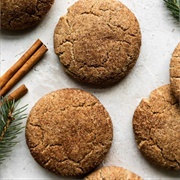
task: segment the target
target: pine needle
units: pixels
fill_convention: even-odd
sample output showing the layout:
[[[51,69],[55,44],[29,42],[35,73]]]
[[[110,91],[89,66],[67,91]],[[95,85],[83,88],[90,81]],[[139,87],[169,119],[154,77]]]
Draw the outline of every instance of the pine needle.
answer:
[[[168,9],[170,10],[174,18],[179,22],[180,22],[180,0],[164,0]]]
[[[21,133],[23,128],[21,125],[22,125],[22,121],[21,120],[27,117],[24,113],[24,110],[25,112],[27,106],[24,106],[20,108],[17,107],[19,102],[15,102],[14,100],[9,101],[5,98],[1,98],[3,99],[0,99],[0,164],[2,164],[3,160],[10,155],[11,150],[12,152],[12,147],[18,143],[18,141],[16,141],[17,136]]]

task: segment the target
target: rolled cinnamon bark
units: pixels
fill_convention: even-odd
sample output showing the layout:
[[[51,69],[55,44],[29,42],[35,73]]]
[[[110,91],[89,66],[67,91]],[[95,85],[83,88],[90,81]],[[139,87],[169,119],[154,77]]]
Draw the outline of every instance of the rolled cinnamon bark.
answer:
[[[39,48],[43,43],[38,39],[25,53],[10,69],[1,77],[0,78],[0,89],[4,88],[3,87],[13,76],[24,64]]]
[[[9,95],[8,95],[7,99],[8,97],[8,100],[13,100],[14,99],[16,101],[23,97],[28,91],[27,87],[23,84],[24,85],[22,85],[17,89],[14,91]]]
[[[0,96],[2,96],[6,95],[7,91],[8,93],[14,85],[18,82],[19,82],[19,80],[23,78],[26,73],[38,62],[47,51],[48,50],[46,46],[43,43],[40,47],[30,58],[14,75],[5,85],[0,91]]]

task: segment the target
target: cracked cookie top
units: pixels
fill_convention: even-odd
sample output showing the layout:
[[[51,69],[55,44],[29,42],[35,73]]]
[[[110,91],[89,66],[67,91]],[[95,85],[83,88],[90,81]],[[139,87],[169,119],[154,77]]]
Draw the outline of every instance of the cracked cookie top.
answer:
[[[26,127],[26,141],[32,155],[37,162],[43,167],[51,171],[64,176],[73,176],[82,175],[93,169],[102,162],[110,148],[112,142],[113,134],[112,122],[108,113],[99,100],[89,93],[76,89],[62,89],[43,96],[35,105],[32,109],[29,116]]]
[[[37,24],[44,16],[49,10],[54,2],[54,0],[12,0],[1,0],[1,13],[0,17],[1,21],[1,28],[5,29],[14,30],[20,30],[28,28],[33,26]]]
[[[141,180],[143,179],[134,173],[128,170],[121,167],[111,166],[107,166],[109,167],[105,167],[101,168],[98,170],[87,176],[84,180]]]
[[[153,91],[148,99],[143,99],[135,111],[133,119],[133,127],[138,147],[148,160],[159,166],[174,170],[180,170],[180,111],[177,99],[173,95],[170,88],[170,85],[165,85]]]
[[[77,80],[92,85],[100,85],[104,86],[113,84],[122,79],[136,63],[139,55],[141,43],[141,34],[139,24],[134,14],[124,5],[120,2],[115,0],[80,0],[71,6],[65,16],[61,17],[55,29],[54,36],[54,46],[55,52],[59,57],[67,73]]]
[[[180,69],[179,71],[180,63],[180,42],[175,49],[172,55],[170,66],[170,82],[171,88],[174,93],[174,94],[178,99],[179,101],[180,99]]]

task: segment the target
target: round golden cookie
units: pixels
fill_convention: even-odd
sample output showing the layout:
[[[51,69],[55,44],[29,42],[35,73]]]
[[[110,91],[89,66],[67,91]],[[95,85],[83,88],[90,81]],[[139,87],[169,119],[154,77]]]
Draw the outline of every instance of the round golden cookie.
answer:
[[[26,127],[26,141],[32,155],[37,162],[43,167],[57,174],[65,176],[75,176],[82,175],[90,171],[100,164],[109,150],[112,142],[113,134],[112,122],[108,113],[99,100],[89,93],[78,89],[62,89],[43,96],[35,105],[32,109],[29,116]]]
[[[156,165],[169,169],[176,170],[180,170],[180,111],[177,99],[173,95],[170,89],[170,85],[165,85],[151,92],[149,99],[143,99],[135,111],[133,119],[133,126],[136,142],[137,140],[138,147],[145,157],[150,161]]]
[[[172,55],[170,66],[170,82],[171,88],[174,94],[178,99],[179,101],[180,99],[180,69],[179,71],[180,63],[180,42],[175,49]]]
[[[83,82],[90,85],[105,86],[113,84],[125,77],[126,75],[135,64],[139,56],[141,43],[141,34],[139,24],[134,14],[124,5],[120,2],[115,0],[80,0],[68,9],[68,13],[65,16],[61,17],[55,29],[54,36],[54,45],[55,53],[59,56],[60,60],[64,67],[66,72],[78,81]]]
[[[49,10],[54,2],[54,0],[8,0],[1,0],[1,11],[0,15],[1,23],[1,28],[5,29],[14,30],[20,30],[28,28],[33,26],[37,24],[45,15]]]
[[[94,172],[86,177],[85,178],[84,180],[103,180],[101,179],[108,180],[141,180],[143,179],[134,173],[128,170],[121,167],[111,166],[107,167],[104,167]]]

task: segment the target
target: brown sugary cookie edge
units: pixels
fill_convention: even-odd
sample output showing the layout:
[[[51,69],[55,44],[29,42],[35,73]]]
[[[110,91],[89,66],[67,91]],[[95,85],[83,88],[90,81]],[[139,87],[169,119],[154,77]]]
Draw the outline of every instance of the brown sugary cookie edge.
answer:
[[[170,89],[170,85],[164,85],[157,89],[156,89],[150,93],[150,97],[147,99],[143,99],[135,110],[133,118],[133,128],[135,136],[136,141],[139,149],[146,158],[148,160],[154,164],[161,167],[173,170],[180,170],[180,151],[179,153],[180,145],[180,141],[177,140],[180,138],[180,132],[178,129],[180,125],[180,114],[179,107],[177,99],[173,95]]]
[[[108,167],[103,167],[97,170],[86,177],[85,176],[84,180],[99,180],[106,179],[115,180],[119,179],[124,180],[142,180],[142,178],[136,174],[128,170],[121,167],[113,166],[106,166]]]
[[[47,14],[54,2],[54,0],[46,0],[46,2],[37,1],[37,4],[33,4],[33,2],[27,1],[28,4],[26,4],[26,1],[21,1],[19,2],[16,0],[17,2],[13,1],[7,2],[7,0],[2,0],[1,5],[1,12],[0,16],[1,20],[1,28],[7,30],[23,30],[34,26],[38,24],[44,17]],[[17,4],[20,3],[22,4]]]
[[[180,99],[180,44],[179,42],[175,49],[172,55],[171,61],[170,64],[170,82],[171,88],[174,94],[179,101]]]

